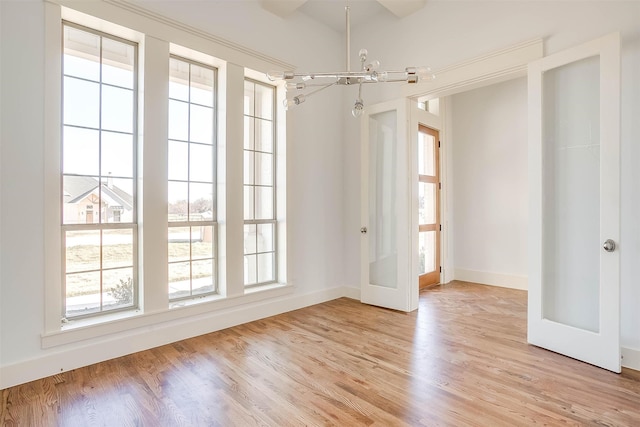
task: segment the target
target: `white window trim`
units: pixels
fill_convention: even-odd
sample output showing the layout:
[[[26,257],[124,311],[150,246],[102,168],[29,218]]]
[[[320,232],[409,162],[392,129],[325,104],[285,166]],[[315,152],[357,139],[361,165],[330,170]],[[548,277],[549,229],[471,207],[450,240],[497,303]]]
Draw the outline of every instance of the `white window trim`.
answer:
[[[45,247],[45,323],[41,339],[43,348],[67,344],[165,322],[173,321],[290,294],[294,285],[287,281],[286,182],[286,114],[281,106],[285,95],[283,85],[277,92],[278,123],[277,128],[277,160],[282,166],[277,168],[276,184],[278,189],[277,205],[278,219],[278,282],[267,286],[245,289],[243,277],[243,214],[242,197],[236,198],[233,194],[242,194],[242,145],[234,142],[243,139],[243,108],[244,78],[252,73],[235,64],[240,63],[257,70],[251,78],[265,82],[264,71],[275,68],[295,68],[290,65],[130,5],[107,2],[74,2],[63,0],[45,2],[45,67],[52,72],[46,73],[44,105],[45,109],[45,203],[46,212],[44,227]],[[61,47],[63,19],[137,42],[140,54],[139,69],[140,80],[138,113],[140,120],[138,142],[141,153],[137,159],[145,165],[138,169],[154,179],[139,178],[139,235],[140,309],[72,321],[61,327],[62,291],[60,177],[61,111]],[[153,126],[143,117],[168,117],[168,65],[169,53],[185,56],[185,51],[198,52],[215,57],[225,58],[231,62],[211,64],[218,68],[218,157],[224,166],[218,165],[219,293],[175,308],[170,308],[167,289],[167,271],[156,265],[167,265],[167,214],[163,202],[167,193],[167,150],[144,150],[145,141],[167,141],[167,126]],[[160,66],[157,72],[147,74],[145,70]],[[79,10],[61,7],[67,4]],[[155,55],[147,55],[153,49]],[[211,330],[219,329],[213,324]]]

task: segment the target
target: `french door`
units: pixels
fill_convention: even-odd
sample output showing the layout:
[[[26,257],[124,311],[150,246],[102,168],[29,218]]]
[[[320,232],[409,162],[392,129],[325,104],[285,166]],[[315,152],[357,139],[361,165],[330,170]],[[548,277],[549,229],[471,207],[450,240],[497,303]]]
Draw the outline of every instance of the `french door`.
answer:
[[[440,282],[440,183],[439,158],[439,132],[420,124],[418,128],[417,158],[418,170],[418,269],[420,287],[429,286]]]
[[[417,257],[414,257],[412,220],[411,183],[414,179],[408,131],[409,127],[409,100],[400,100],[367,107],[361,121],[361,302],[403,311],[416,310],[418,303]]]
[[[529,65],[529,181],[530,199],[528,341],[533,344],[616,372],[620,372],[620,210],[620,34],[613,34],[535,61]]]

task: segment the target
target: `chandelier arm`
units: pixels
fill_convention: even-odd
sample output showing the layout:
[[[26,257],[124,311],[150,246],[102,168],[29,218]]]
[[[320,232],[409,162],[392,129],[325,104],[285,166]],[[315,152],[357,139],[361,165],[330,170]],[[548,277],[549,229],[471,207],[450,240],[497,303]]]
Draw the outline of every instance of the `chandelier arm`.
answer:
[[[311,96],[328,88],[337,84],[337,82],[333,82],[333,83],[328,84],[321,87],[317,89],[306,94],[305,95],[307,98]]]

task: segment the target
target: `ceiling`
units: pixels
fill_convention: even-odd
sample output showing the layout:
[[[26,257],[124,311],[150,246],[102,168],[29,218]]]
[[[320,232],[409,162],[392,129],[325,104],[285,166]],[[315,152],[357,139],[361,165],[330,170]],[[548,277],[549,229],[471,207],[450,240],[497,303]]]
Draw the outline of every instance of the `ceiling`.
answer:
[[[315,20],[322,23],[339,32],[345,32],[345,16],[344,7],[348,4],[351,10],[350,16],[351,26],[354,27],[367,21],[372,17],[380,13],[392,14],[399,18],[402,18],[416,12],[424,7],[426,0],[303,0],[261,0],[262,7],[267,10],[281,17],[285,18],[296,11],[303,13]]]

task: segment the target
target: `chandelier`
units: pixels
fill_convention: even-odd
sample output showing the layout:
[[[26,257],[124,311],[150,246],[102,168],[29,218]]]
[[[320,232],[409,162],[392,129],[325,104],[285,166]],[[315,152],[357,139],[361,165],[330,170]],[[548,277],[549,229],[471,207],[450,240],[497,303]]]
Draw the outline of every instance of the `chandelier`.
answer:
[[[364,49],[359,50],[360,70],[351,72],[350,43],[350,7],[345,5],[346,25],[346,71],[328,72],[309,72],[303,73],[291,71],[270,71],[266,74],[268,79],[272,81],[286,80],[286,91],[297,91],[301,93],[292,97],[287,97],[283,102],[285,109],[297,106],[313,95],[323,90],[336,85],[342,85],[347,86],[358,85],[358,96],[355,101],[352,111],[353,117],[358,117],[363,114],[364,104],[362,97],[362,85],[372,83],[398,82],[415,83],[432,80],[435,76],[428,67],[408,67],[403,70],[379,70],[380,64],[379,60],[367,61],[368,50]],[[305,89],[309,91],[304,93]]]

